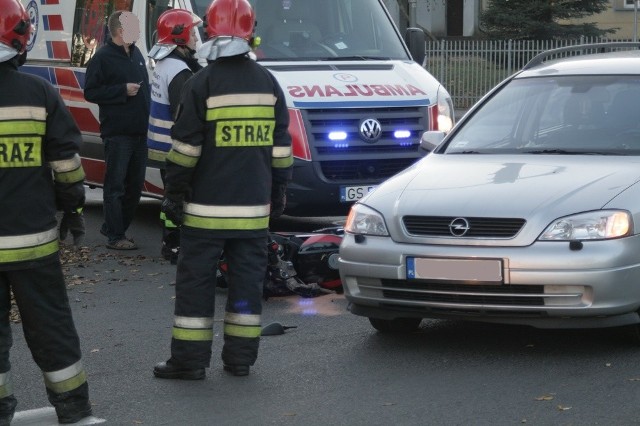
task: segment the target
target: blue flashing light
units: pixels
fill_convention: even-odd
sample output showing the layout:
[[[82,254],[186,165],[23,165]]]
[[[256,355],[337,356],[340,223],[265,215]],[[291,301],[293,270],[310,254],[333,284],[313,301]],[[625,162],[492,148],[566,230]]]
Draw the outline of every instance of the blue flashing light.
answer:
[[[409,130],[395,130],[393,134],[395,139],[406,139],[410,137],[411,137],[411,131]]]
[[[343,131],[330,131],[328,135],[328,139],[332,141],[343,141],[347,139],[347,133]]]

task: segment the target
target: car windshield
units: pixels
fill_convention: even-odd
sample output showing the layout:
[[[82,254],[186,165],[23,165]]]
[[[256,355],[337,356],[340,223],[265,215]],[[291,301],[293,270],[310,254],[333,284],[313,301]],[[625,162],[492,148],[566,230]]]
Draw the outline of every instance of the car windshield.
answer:
[[[410,59],[391,21],[378,0],[249,0],[255,10],[257,23],[255,33],[262,40],[255,52],[259,60],[291,61],[304,60],[327,60]],[[192,0],[194,9],[199,16],[203,17],[211,0]]]
[[[449,139],[444,151],[448,154],[499,154],[503,153],[557,155],[589,154],[594,155],[640,155],[640,76],[601,76],[583,76],[542,77],[514,79],[485,102]]]

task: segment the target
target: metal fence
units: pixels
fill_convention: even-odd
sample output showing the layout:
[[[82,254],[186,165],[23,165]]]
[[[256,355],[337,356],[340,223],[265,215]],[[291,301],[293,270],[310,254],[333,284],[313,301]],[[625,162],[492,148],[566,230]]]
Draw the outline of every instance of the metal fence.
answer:
[[[427,48],[426,69],[446,87],[452,97],[456,109],[467,109],[498,83],[522,67],[537,54],[547,50],[567,46],[604,42],[629,41],[598,38],[584,38],[577,40],[451,40],[427,41]]]

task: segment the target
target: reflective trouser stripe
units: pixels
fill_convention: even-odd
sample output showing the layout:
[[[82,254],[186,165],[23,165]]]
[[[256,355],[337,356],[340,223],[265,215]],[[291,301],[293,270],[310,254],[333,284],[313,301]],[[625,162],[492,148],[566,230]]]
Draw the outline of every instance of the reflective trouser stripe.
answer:
[[[261,332],[261,316],[257,315],[232,313],[227,312],[225,315],[224,324],[224,334],[230,336],[249,338],[256,338],[260,336]]]
[[[259,230],[268,228],[269,221],[270,205],[238,206],[228,206],[206,205],[191,203],[186,203],[184,209],[184,224],[193,228],[206,229],[233,230]]]
[[[0,398],[3,398],[9,396],[13,394],[13,388],[11,379],[10,374],[10,372],[8,372],[0,374]]]
[[[172,331],[172,337],[177,340],[194,341],[209,341],[213,340],[213,317],[202,317],[200,318],[192,317],[174,316],[174,325]]]
[[[40,233],[14,236],[0,237],[0,263],[14,262],[38,259],[55,253],[59,250],[58,235],[57,228]]]
[[[209,341],[213,340],[213,330],[182,329],[183,328],[173,327],[172,336],[174,339],[188,341]]]
[[[269,216],[258,218],[209,218],[193,216],[185,213],[184,218],[184,225],[195,228],[206,229],[231,230],[259,230],[268,228],[269,222]]]
[[[80,360],[72,365],[61,370],[53,372],[43,372],[46,387],[53,392],[59,394],[77,389],[87,381],[86,373]]]

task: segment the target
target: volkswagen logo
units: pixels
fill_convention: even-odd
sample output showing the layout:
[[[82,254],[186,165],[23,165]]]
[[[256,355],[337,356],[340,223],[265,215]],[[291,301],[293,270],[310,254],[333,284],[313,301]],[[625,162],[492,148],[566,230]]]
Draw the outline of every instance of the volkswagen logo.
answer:
[[[362,138],[365,142],[373,143],[377,141],[380,137],[382,133],[382,128],[378,120],[371,118],[361,121],[359,131]]]
[[[464,218],[455,218],[450,222],[449,227],[450,232],[453,236],[460,237],[465,236],[470,229],[469,221]]]

